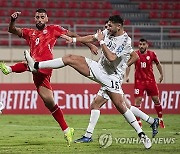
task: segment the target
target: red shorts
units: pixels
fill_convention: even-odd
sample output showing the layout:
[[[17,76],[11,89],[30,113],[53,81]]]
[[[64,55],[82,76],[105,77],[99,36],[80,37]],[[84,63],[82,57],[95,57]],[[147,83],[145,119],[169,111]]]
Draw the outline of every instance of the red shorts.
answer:
[[[146,91],[147,95],[150,96],[158,96],[159,94],[159,92],[156,82],[152,82],[144,81],[146,82],[142,81],[144,82],[140,81],[142,82],[136,82],[134,88],[134,94],[135,98],[138,97],[143,97],[144,95],[144,91]]]
[[[34,83],[37,89],[38,92],[40,86],[42,86],[47,88],[51,90],[52,90],[51,84],[50,83],[51,73],[47,75],[39,72],[38,73],[34,73],[33,76]]]

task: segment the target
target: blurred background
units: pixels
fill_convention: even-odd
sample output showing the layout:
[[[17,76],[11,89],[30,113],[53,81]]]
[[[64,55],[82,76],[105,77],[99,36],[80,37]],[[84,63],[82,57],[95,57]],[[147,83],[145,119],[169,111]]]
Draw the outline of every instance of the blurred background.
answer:
[[[149,42],[149,49],[155,51],[161,62],[163,67],[164,77],[163,83],[180,83],[179,73],[180,75],[180,56],[179,52],[180,46],[180,0],[153,0],[149,1],[139,0],[65,0],[53,0],[49,1],[45,0],[0,0],[0,61],[4,61],[8,65],[24,60],[23,55],[23,51],[30,48],[26,44],[25,40],[17,37],[8,33],[8,24],[10,20],[10,15],[15,11],[20,11],[22,12],[16,23],[18,27],[30,27],[35,28],[34,19],[35,10],[39,8],[44,8],[47,10],[49,18],[49,24],[58,24],[71,31],[77,32],[77,34],[81,35],[94,34],[98,28],[103,29],[105,21],[112,15],[119,14],[124,18],[125,24],[125,30],[132,39],[132,45],[136,51],[140,37],[146,38]],[[94,56],[89,52],[88,48],[81,44],[69,45],[62,39],[58,39],[54,49],[54,57],[60,57],[66,54],[71,53],[78,54],[98,60],[98,56]],[[64,68],[60,70],[54,70],[52,78],[52,83],[93,83],[90,80],[85,78],[70,68]],[[0,72],[0,83],[32,83],[32,78],[31,73],[26,72],[21,74],[16,74],[5,76]],[[130,78],[130,83],[133,83],[133,71],[131,71]],[[154,70],[156,78],[156,80],[159,76],[156,67]]]

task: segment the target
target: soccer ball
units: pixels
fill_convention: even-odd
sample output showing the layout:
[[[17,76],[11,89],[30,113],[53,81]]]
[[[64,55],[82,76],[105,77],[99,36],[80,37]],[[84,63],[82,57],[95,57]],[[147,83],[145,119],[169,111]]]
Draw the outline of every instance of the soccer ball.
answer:
[[[2,102],[0,102],[0,114],[2,114],[2,110],[4,109],[4,106]]]

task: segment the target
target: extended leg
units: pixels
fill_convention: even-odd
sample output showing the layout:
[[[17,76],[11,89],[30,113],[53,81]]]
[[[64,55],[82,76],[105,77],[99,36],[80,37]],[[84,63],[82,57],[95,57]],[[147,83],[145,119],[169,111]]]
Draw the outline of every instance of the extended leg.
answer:
[[[72,137],[74,134],[74,130],[73,128],[69,128],[64,118],[62,110],[61,110],[57,104],[56,105],[53,98],[53,94],[52,91],[44,87],[39,87],[39,88],[38,92],[40,96],[43,100],[45,105],[50,111],[55,120],[58,122],[61,128],[64,133],[65,138],[67,141],[69,147],[70,145],[70,144],[72,141]]]
[[[27,64],[23,62],[17,63],[11,66],[7,66],[5,63],[1,62],[0,63],[0,68],[3,73],[3,74],[8,75],[8,74],[13,72],[17,73],[21,73],[27,71]]]
[[[138,135],[142,140],[145,147],[145,148],[149,149],[152,145],[150,140],[145,134],[142,130],[137,121],[133,113],[127,108],[123,98],[123,95],[121,94],[116,93],[108,92],[108,94],[114,104],[119,112],[124,116],[127,121],[136,131]]]

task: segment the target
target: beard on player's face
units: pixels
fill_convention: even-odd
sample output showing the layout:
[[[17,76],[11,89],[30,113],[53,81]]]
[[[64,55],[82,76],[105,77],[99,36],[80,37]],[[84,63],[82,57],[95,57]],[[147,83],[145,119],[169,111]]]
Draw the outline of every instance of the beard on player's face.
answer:
[[[38,30],[40,30],[44,29],[45,25],[46,24],[41,23],[37,23],[36,26]]]
[[[138,49],[141,51],[139,52],[144,53],[145,52],[147,48],[144,48],[142,47]]]
[[[111,36],[115,36],[116,32],[117,31],[109,31],[109,32]]]

